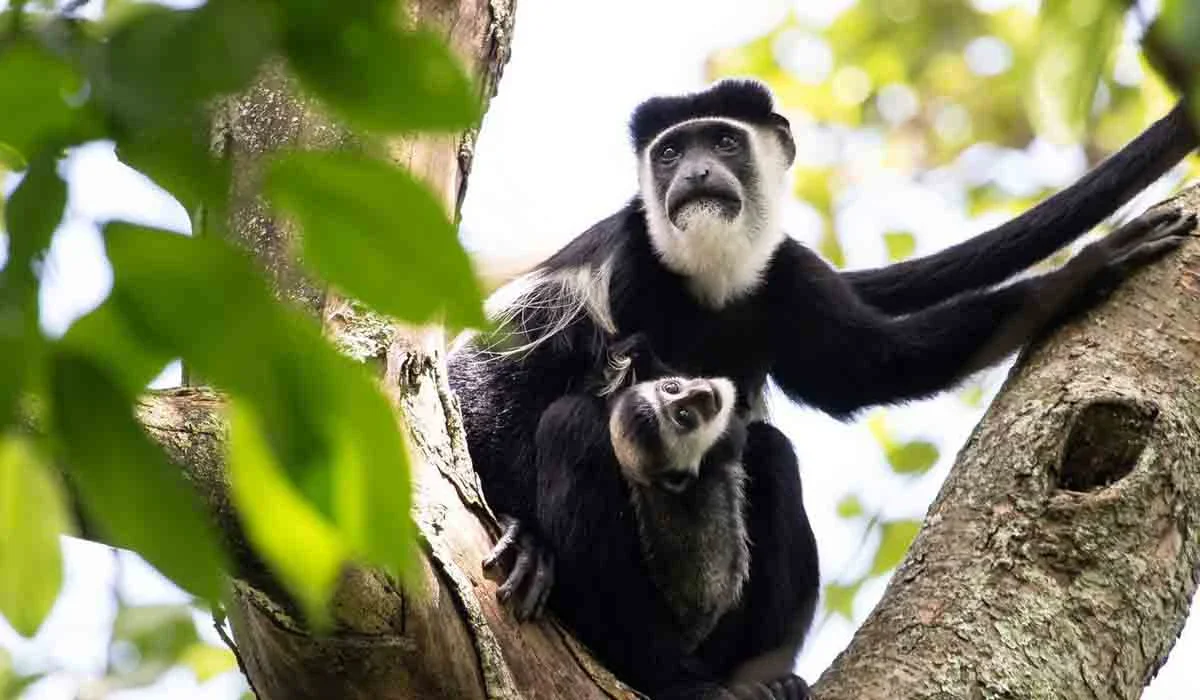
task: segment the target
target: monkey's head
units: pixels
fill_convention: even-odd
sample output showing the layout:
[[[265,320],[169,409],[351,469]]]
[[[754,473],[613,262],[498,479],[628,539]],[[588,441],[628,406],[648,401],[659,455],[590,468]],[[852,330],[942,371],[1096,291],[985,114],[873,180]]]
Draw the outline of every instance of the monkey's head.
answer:
[[[722,289],[721,280],[708,278],[756,276],[784,235],[776,219],[786,173],[794,159],[795,147],[787,119],[775,112],[771,93],[759,82],[726,80],[696,94],[648,99],[635,110],[630,126],[639,161],[639,181],[652,242],[667,265],[681,274],[699,277],[705,293],[719,304],[745,286],[746,279],[729,280],[735,289]]]
[[[608,427],[614,452],[626,478],[638,485],[663,489],[671,493],[683,493],[700,475],[702,462],[711,449],[730,432],[736,395],[734,385],[727,379],[669,377],[637,383],[621,392],[613,399]]]

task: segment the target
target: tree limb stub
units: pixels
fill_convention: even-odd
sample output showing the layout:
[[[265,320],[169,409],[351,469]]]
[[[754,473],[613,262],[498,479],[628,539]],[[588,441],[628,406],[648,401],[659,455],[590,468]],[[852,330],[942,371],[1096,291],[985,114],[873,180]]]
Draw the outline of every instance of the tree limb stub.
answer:
[[[1165,661],[1186,620],[1200,569],[1200,244],[1193,241],[1167,259],[1137,274],[1104,304],[1026,351],[960,454],[907,557],[895,573],[880,603],[814,689],[819,700],[971,698],[1136,698]],[[1192,187],[1172,203],[1200,212],[1200,187]]]

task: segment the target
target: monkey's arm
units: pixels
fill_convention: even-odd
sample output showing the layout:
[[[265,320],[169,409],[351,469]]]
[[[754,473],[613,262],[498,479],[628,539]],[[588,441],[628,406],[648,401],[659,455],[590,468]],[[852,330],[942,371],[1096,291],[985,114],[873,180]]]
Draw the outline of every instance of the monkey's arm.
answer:
[[[937,253],[880,268],[845,272],[841,275],[867,303],[884,312],[895,314],[915,311],[941,302],[966,291],[988,287],[1009,279],[1086,233],[1200,146],[1200,138],[1191,124],[1183,101],[1168,114],[1112,156],[1084,175],[1080,180],[1007,223]]]
[[[785,245],[769,282],[776,358],[771,373],[787,394],[835,415],[846,416],[865,406],[921,398],[947,388],[970,373],[999,361],[1053,322],[1094,300],[1097,289],[1118,282],[1135,267],[1177,247],[1195,225],[1195,216],[1184,218],[1178,211],[1153,213],[1139,218],[1086,248],[1059,270],[994,290],[973,292],[905,316],[890,316],[866,305],[815,256],[798,245]]]

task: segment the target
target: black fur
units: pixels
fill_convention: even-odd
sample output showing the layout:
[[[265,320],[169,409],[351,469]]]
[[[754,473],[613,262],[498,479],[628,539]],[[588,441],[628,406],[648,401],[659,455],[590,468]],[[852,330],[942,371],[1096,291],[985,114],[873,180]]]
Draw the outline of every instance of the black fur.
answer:
[[[747,535],[751,544],[749,576],[740,601],[697,648],[692,647],[648,571],[628,482],[621,475],[607,432],[608,406],[605,401],[587,393],[559,398],[543,413],[537,433],[537,523],[549,547],[559,553],[549,607],[622,679],[655,698],[804,697],[807,686],[799,679],[729,685],[727,678],[743,661],[782,645],[797,644],[811,620],[819,589],[816,545],[803,508],[798,466],[786,437],[764,422],[745,425],[744,417],[734,416],[728,433],[707,452],[700,468],[701,478],[722,478],[715,474],[740,457],[754,468],[746,474]],[[698,514],[694,517],[725,518],[732,514]],[[745,443],[753,435],[753,449],[742,454]],[[776,694],[775,684],[792,691]]]
[[[636,152],[640,153],[657,135],[674,125],[686,120],[704,117],[724,117],[764,127],[782,118],[774,112],[773,97],[768,89],[759,82],[751,80],[724,80],[703,91],[686,95],[656,97],[643,102],[634,112],[630,122],[630,135]]]
[[[777,247],[759,287],[717,309],[696,298],[687,279],[663,265],[650,240],[643,204],[636,198],[547,259],[541,270],[612,266],[609,307],[620,335],[643,333],[653,349],[669,365],[690,376],[728,377],[736,384],[741,407],[763,391],[768,375],[793,399],[845,419],[864,407],[930,396],[1005,355],[1087,296],[1098,279],[1119,278],[1133,262],[1176,246],[1189,222],[1176,216],[1137,220],[1055,272],[989,290],[1078,237],[1196,147],[1197,139],[1181,107],[1071,187],[1012,222],[931,256],[871,271],[839,273],[800,243],[787,238]],[[553,460],[534,449],[538,424],[548,409],[586,411],[586,406],[555,403],[587,390],[606,357],[608,337],[587,314],[578,316],[559,334],[523,355],[495,355],[476,345],[450,357],[450,385],[458,392],[468,435],[469,450],[493,509],[553,532],[560,564],[596,565],[592,556],[611,559],[587,585],[561,584],[553,594],[580,606],[580,633],[612,642],[618,667],[679,674],[679,666],[662,662],[679,653],[653,633],[639,636],[587,617],[590,596],[627,598],[653,631],[661,623],[652,611],[637,607],[653,597],[641,581],[601,575],[606,571],[629,571],[628,522],[618,520],[621,479],[611,469],[556,474]],[[781,434],[763,423],[754,425],[747,444],[746,469],[750,476],[750,521],[756,546],[788,556],[753,556],[754,570],[740,612],[728,616],[698,653],[704,663],[691,675],[712,677],[772,646],[786,634],[800,639],[816,599],[817,567],[793,453]],[[725,87],[682,98],[655,98],[636,111],[633,122],[634,143],[641,149],[652,136],[679,120],[708,115],[734,116],[753,124],[772,110],[769,99],[752,87]],[[553,304],[525,310],[513,332],[527,340],[546,327]],[[556,448],[568,451],[590,443],[587,435],[563,435]],[[595,458],[586,454],[558,453],[561,465]],[[591,564],[579,563],[578,547],[613,547],[587,554]]]
[[[882,268],[843,272],[843,277],[864,301],[888,313],[902,313],[923,308],[962,292],[994,285],[1054,253],[1105,219],[1200,145],[1186,105],[1182,102],[1161,119],[1066,190],[1047,199],[1011,221],[933,255],[897,263]]]

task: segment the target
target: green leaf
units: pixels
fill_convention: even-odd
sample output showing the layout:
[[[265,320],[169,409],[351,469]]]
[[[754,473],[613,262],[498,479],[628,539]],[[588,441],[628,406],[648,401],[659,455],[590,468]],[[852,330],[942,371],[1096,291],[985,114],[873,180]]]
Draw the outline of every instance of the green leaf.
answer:
[[[53,358],[52,401],[53,424],[70,479],[79,491],[84,511],[114,545],[135,551],[180,586],[201,597],[216,601],[222,589],[223,560],[206,515],[202,510],[193,489],[183,479],[179,468],[169,463],[159,448],[151,443],[133,418],[133,397],[93,361],[61,347]]]
[[[310,623],[322,628],[330,622],[328,603],[342,571],[350,559],[350,551],[334,526],[309,504],[287,479],[267,444],[259,419],[249,407],[233,400],[229,413],[231,426],[228,465],[232,492],[239,517],[256,549],[269,563],[301,605]]]
[[[887,450],[887,459],[893,471],[898,474],[924,474],[937,462],[939,455],[937,447],[928,441],[918,440],[894,446]]]
[[[92,76],[104,102],[126,126],[136,130],[184,115],[189,116],[209,98],[236,91],[248,84],[262,62],[275,48],[274,23],[270,4],[257,0],[210,0],[197,9],[181,11],[158,7],[147,8],[120,26],[106,44],[100,67]]]
[[[27,163],[22,153],[7,144],[0,142],[0,175],[4,175],[3,170],[14,171],[19,171],[23,170],[27,167]]]
[[[17,673],[13,670],[11,656],[6,649],[0,648],[0,698],[21,698],[25,689],[42,679],[42,674],[32,674],[26,675]]]
[[[0,51],[0,115],[0,141],[27,158],[38,152],[42,145],[62,140],[81,126],[83,110],[72,104],[80,99],[83,81],[69,65],[28,41],[20,41]]]
[[[824,231],[818,243],[818,252],[829,261],[833,267],[840,269],[845,266],[845,256],[843,248],[831,222],[827,218],[825,222]]]
[[[959,396],[961,401],[968,406],[975,408],[979,407],[982,403],[984,396],[984,389],[982,385],[976,383],[968,386],[959,392]]]
[[[1102,74],[1117,44],[1124,7],[1122,3],[1105,0],[1043,0],[1041,7],[1041,31],[1033,71],[1034,89],[1028,91],[1027,106],[1039,130],[1058,142],[1076,141],[1083,133]]]
[[[853,607],[854,601],[864,581],[860,580],[847,585],[832,583],[826,584],[824,606],[827,612],[841,616],[848,621],[853,622]]]
[[[55,159],[43,157],[34,160],[18,186],[9,199],[5,208],[5,224],[9,235],[11,260],[26,265],[49,246],[52,236],[63,216],[67,200],[67,186],[57,172]]]
[[[845,496],[837,505],[836,510],[838,516],[844,519],[854,519],[859,517],[864,514],[864,509],[858,497],[854,495]]]
[[[14,409],[22,391],[35,383],[40,367],[42,337],[38,323],[39,307],[38,291],[39,287],[33,264],[44,252],[62,216],[67,196],[66,185],[57,174],[54,159],[40,156],[33,161],[20,184],[10,197],[4,210],[9,247],[7,264],[0,271],[0,357],[5,358],[0,364],[0,430],[14,418]]]
[[[475,89],[440,37],[426,31],[402,32],[386,22],[365,20],[344,22],[334,27],[314,31],[306,17],[290,28],[283,43],[290,64],[306,86],[351,124],[362,129],[387,132],[404,132],[430,130],[455,131],[476,126],[480,116],[480,99]]]
[[[28,439],[9,434],[0,436],[0,611],[18,633],[27,637],[33,636],[49,613],[59,593],[63,577],[59,534],[69,534],[70,520],[62,492],[47,463]]]
[[[891,451],[896,447],[896,443],[887,424],[886,410],[882,409],[877,409],[866,417],[865,423],[872,436],[885,452]]]
[[[201,684],[236,667],[236,659],[229,650],[202,642],[197,632],[193,615],[193,608],[187,605],[157,605],[127,606],[121,605],[113,625],[111,667],[115,672],[104,678],[103,685],[111,690],[142,687],[158,681],[167,671],[180,666],[190,668]]]
[[[1154,26],[1155,33],[1165,38],[1172,51],[1194,65],[1200,64],[1200,8],[1194,0],[1165,0],[1159,17]]]
[[[889,232],[884,234],[884,240],[890,262],[898,262],[906,259],[912,256],[916,248],[916,241],[913,234],[905,232]]]
[[[195,675],[199,683],[204,683],[222,674],[233,670],[237,668],[236,658],[229,649],[202,643],[196,643],[184,650],[179,659],[180,663],[188,667]]]
[[[113,300],[109,299],[91,312],[74,322],[59,342],[59,346],[89,357],[107,370],[126,395],[133,396],[144,390],[170,360],[172,356],[161,347],[157,347],[135,328],[131,326],[130,319],[122,314]]]
[[[230,184],[231,160],[217,160],[209,150],[208,123],[204,120],[194,120],[193,123],[174,124],[166,128],[137,130],[118,141],[116,151],[120,160],[149,177],[178,200],[189,214],[194,214],[201,205],[205,208],[207,216],[216,221],[224,222],[227,217],[227,201]]]
[[[15,420],[18,403],[38,365],[42,339],[37,335],[36,318],[36,305],[32,310],[15,308],[4,300],[0,290],[0,357],[5,358],[0,364],[0,431]],[[29,304],[36,304],[36,292],[34,298]]]
[[[302,223],[305,261],[325,278],[382,313],[418,323],[430,320],[437,311],[443,311],[451,326],[482,326],[486,324],[479,287],[467,256],[440,203],[424,185],[402,169],[361,156],[331,153],[293,153],[271,164],[266,189],[273,203]]]
[[[113,641],[128,644],[137,651],[139,664],[159,666],[165,668],[175,665],[189,648],[200,641],[188,605],[163,605],[121,606],[113,624]]]
[[[895,521],[883,522],[881,530],[881,540],[873,561],[870,571],[870,576],[880,575],[892,570],[901,562],[909,547],[921,527],[921,520],[899,520]]]
[[[310,319],[276,301],[251,260],[220,237],[198,239],[122,224],[105,226],[108,256],[115,271],[111,301],[130,329],[164,357],[182,357],[189,366],[253,410],[262,425],[270,457],[310,508],[335,526],[347,549],[403,576],[416,553],[415,526],[410,516],[411,490],[408,450],[391,407],[364,367],[335,352]],[[254,538],[271,535],[265,528],[249,530],[252,543],[264,545]],[[291,565],[281,554],[276,564]]]

